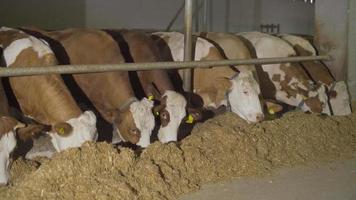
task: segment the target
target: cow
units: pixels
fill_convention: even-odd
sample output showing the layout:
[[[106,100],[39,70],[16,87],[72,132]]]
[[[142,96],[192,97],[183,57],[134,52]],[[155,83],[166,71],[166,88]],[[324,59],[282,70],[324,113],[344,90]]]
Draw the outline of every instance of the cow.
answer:
[[[10,77],[9,80],[13,92],[24,115],[52,128],[46,132],[51,137],[51,141],[57,152],[70,148],[81,146],[84,142],[95,140],[97,136],[96,121],[96,117],[92,111],[88,111],[82,112],[67,88],[64,83],[60,75],[50,74],[52,75],[43,75],[16,77]],[[2,59],[6,67],[16,67],[21,66],[25,67],[36,66],[47,66],[56,65],[57,61],[52,51],[46,42],[26,34],[20,30],[3,27],[0,30],[0,43],[3,49],[3,54]]]
[[[194,92],[201,96],[205,107],[210,107],[217,109],[220,107],[229,106],[232,111],[248,122],[258,122],[263,120],[264,116],[259,98],[260,90],[259,86],[252,72],[248,70],[240,72],[235,66],[226,66],[207,69],[198,68],[194,69],[193,84]],[[157,33],[152,33],[160,50],[161,55],[166,61],[170,60],[177,61],[183,61],[184,43],[184,34],[177,32],[155,32]],[[215,60],[221,60],[226,59],[220,51],[214,44],[203,38],[199,37],[195,37],[195,51],[194,60],[200,61]]]
[[[198,110],[188,107],[187,101],[183,95],[175,91],[174,86],[166,70],[162,69],[153,70],[137,71],[138,78],[143,90],[147,97],[153,98],[159,101],[159,105],[155,106],[153,112],[159,116],[160,120],[160,127],[158,133],[158,138],[160,142],[165,143],[173,141],[177,141],[179,128],[182,122],[184,123],[186,118],[187,112],[198,122],[201,118],[201,114]],[[158,48],[150,37],[144,33],[136,31],[126,30],[106,30],[117,42],[125,59],[126,62],[133,62],[137,63],[144,62],[159,62],[161,60]]]
[[[309,111],[315,113],[324,113],[330,115],[330,109],[328,105],[328,99],[326,93],[326,88],[322,85],[317,85],[312,81],[299,63],[281,63],[277,64],[266,64],[261,66],[260,70],[258,70],[261,88],[264,98],[273,99],[289,105],[301,108],[304,112]],[[259,58],[284,57],[289,57],[297,55],[293,47],[283,40],[277,37],[259,32],[247,32],[237,34],[243,37],[249,42],[248,45],[253,53]]]
[[[153,101],[146,98],[139,100],[136,98],[130,84],[128,73],[123,71],[117,71],[113,72],[92,73],[74,74],[72,75],[75,81],[92,103],[106,121],[113,124],[114,134],[118,134],[120,139],[125,142],[129,142],[142,147],[147,147],[150,143],[150,137],[155,124],[155,120],[152,111],[153,105]],[[49,43],[58,45],[51,45],[56,55],[63,54],[67,54],[69,64],[119,64],[125,61],[119,48],[111,36],[103,31],[94,29],[75,28],[63,30],[46,32],[47,31],[36,30],[37,36],[45,40]]]
[[[25,127],[24,125],[12,117],[10,115],[9,110],[9,106],[7,98],[3,87],[0,81],[0,185],[7,185],[9,178],[9,174],[8,170],[10,162],[10,155],[14,150],[16,146],[17,142],[16,137],[16,133],[17,129]]]
[[[301,63],[306,71],[307,71],[309,76],[315,81],[326,86],[328,90],[329,104],[330,102],[331,110],[333,115],[347,115],[351,113],[350,99],[346,84],[344,81],[336,81],[332,74],[328,69],[322,62],[316,61],[308,61]],[[296,52],[299,56],[313,56],[317,55],[317,52],[313,45],[306,39],[300,36],[293,35],[287,34],[283,34],[278,36],[291,44],[294,48]]]

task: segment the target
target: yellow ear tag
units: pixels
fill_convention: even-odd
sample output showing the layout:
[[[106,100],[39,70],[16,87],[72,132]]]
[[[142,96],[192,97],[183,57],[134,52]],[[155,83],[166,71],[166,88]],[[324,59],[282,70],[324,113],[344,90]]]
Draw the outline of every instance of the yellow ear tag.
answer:
[[[161,114],[158,112],[154,113],[158,116]]]
[[[306,100],[307,98],[307,97],[303,95],[303,100]]]
[[[267,111],[269,111],[269,114],[274,115],[275,113],[273,109],[271,108]]]
[[[148,98],[148,99],[152,101],[153,99],[154,101],[154,96],[153,95],[149,95]]]
[[[59,134],[63,135],[65,132],[64,128],[62,127],[58,130]]]
[[[188,116],[188,120],[187,118],[186,123],[191,124],[194,122],[194,119],[192,115],[190,113]]]

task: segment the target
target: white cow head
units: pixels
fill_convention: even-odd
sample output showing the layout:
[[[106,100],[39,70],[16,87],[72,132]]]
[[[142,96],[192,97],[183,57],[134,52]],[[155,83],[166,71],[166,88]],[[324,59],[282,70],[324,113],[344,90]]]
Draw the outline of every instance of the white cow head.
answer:
[[[346,83],[343,81],[338,81],[340,82],[335,82],[333,86],[331,86],[329,93],[329,99],[332,110],[334,115],[341,115],[339,116],[351,114],[351,110],[349,93],[348,92]]]
[[[252,71],[247,71],[245,72],[241,72],[230,80],[230,85],[231,85],[230,89],[228,93],[228,101],[231,107],[231,111],[235,113],[241,117],[249,122],[258,122],[263,120],[264,116],[259,96],[261,92],[260,93],[260,88],[258,83],[254,77]]]
[[[117,113],[114,120],[114,134],[118,134],[118,135],[122,141],[132,143],[142,147],[147,147],[150,143],[150,137],[154,128],[155,124],[155,120],[152,111],[153,105],[153,101],[146,99],[148,98],[144,98],[140,101],[136,100],[129,102],[129,109],[121,108]]]
[[[53,126],[53,130],[47,133],[51,136],[51,140],[55,149],[59,152],[69,148],[80,147],[84,142],[89,141],[93,141],[97,139],[96,118],[95,114],[91,111],[86,111],[77,118],[73,118],[64,123],[59,123]]]
[[[154,112],[159,114],[161,122],[161,126],[158,133],[158,138],[162,143],[166,143],[172,141],[177,141],[178,130],[181,123],[183,119],[186,115],[186,108],[187,102],[183,95],[173,91],[167,90],[162,97],[161,103],[159,106],[155,107]]]

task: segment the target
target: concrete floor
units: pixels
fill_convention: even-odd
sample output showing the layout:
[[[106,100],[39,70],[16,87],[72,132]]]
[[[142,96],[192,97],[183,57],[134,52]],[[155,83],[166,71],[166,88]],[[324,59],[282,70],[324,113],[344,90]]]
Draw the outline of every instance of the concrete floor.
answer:
[[[356,157],[353,159],[345,161],[340,161],[325,165],[321,167],[302,167],[291,169],[283,169],[276,171],[273,175],[261,178],[257,178],[251,177],[234,179],[233,181],[213,184],[204,185],[200,191],[182,196],[181,200],[356,200]]]

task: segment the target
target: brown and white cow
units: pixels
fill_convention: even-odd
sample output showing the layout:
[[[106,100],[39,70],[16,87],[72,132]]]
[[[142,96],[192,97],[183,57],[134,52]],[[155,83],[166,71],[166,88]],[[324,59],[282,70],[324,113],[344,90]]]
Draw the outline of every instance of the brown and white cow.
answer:
[[[24,125],[16,120],[14,118],[10,117],[9,108],[8,102],[0,79],[0,185],[4,185],[8,184],[9,174],[8,170],[10,162],[10,156],[12,152],[13,152],[15,148],[17,143],[16,138],[16,130],[19,128],[24,127]]]
[[[301,62],[304,68],[315,82],[319,82],[320,84],[324,84],[328,89],[328,94],[330,106],[331,106],[332,114],[337,115],[346,115],[351,114],[350,98],[345,81],[335,81],[335,80],[331,73],[326,66],[322,63],[318,61],[309,61],[307,62]],[[278,36],[280,37],[288,42],[292,45],[299,56],[313,56],[317,55],[316,49],[314,47],[309,41],[304,38],[300,36],[285,34]]]
[[[147,147],[150,143],[150,136],[154,127],[155,120],[152,113],[153,101],[144,98],[140,101],[136,98],[133,90],[132,90],[127,72],[117,71],[111,72],[80,74],[74,74],[73,77],[77,83],[106,121],[113,124],[114,128],[114,134],[118,134],[123,141],[127,141],[142,147]],[[68,29],[64,30],[49,32],[40,31],[45,35],[59,42],[64,48],[70,59],[70,64],[114,64],[123,63],[124,61],[119,48],[111,37],[106,33],[102,31],[93,29]]]
[[[326,92],[326,88],[322,85],[315,85],[313,81],[309,78],[307,74],[299,63],[282,63],[278,64],[274,64],[262,65],[262,70],[259,71],[259,77],[263,98],[274,99],[293,106],[299,107],[304,111],[310,111],[316,113],[324,113],[330,115],[330,109],[328,105],[328,100]],[[293,47],[283,40],[277,37],[258,32],[247,32],[238,34],[248,40],[253,48],[252,49],[258,58],[285,57],[295,56],[297,55]]]
[[[207,69],[202,69],[198,68],[194,70],[193,84],[194,92],[201,96],[204,102],[204,106],[207,107],[219,108],[221,106],[230,106],[232,111],[249,122],[257,122],[263,120],[264,117],[259,98],[260,90],[259,86],[251,71],[243,71],[239,72],[234,66],[228,66],[226,67],[219,67]],[[184,43],[184,34],[177,32],[158,32],[153,34],[160,37],[157,43],[163,56],[166,60],[171,59],[175,61],[183,61]],[[214,44],[200,37],[196,37],[194,60],[221,60],[225,58]]]
[[[15,96],[24,114],[43,124],[53,127],[48,133],[54,146],[57,151],[61,151],[68,148],[81,146],[84,142],[93,140],[97,137],[96,122],[96,117],[92,111],[88,111],[82,112],[74,100],[69,91],[66,87],[60,75],[43,75],[39,76],[10,77],[9,80]],[[3,58],[7,67],[28,66],[45,66],[56,65],[57,61],[48,44],[38,39],[28,35],[21,31],[9,28],[3,27],[0,30],[0,43],[3,48]]]
[[[146,71],[137,71],[138,76],[144,91],[148,97],[153,97],[160,101],[160,104],[154,108],[154,112],[159,114],[161,125],[158,132],[158,138],[163,144],[172,141],[177,141],[178,129],[180,125],[184,120],[186,116],[186,110],[187,102],[183,95],[176,92],[166,70],[148,70]],[[116,41],[120,47],[124,55],[126,62],[133,62],[137,63],[144,62],[157,62],[161,60],[158,48],[150,37],[145,34],[136,31],[120,30],[109,30],[108,32]]]

